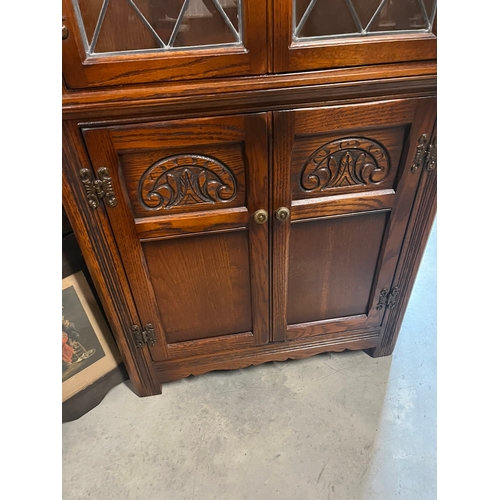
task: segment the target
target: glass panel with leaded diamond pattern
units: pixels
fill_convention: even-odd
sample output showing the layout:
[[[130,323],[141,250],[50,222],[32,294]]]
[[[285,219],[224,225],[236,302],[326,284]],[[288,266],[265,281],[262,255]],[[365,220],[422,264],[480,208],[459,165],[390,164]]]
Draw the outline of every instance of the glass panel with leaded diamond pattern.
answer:
[[[325,39],[350,36],[368,36],[366,35],[430,32],[433,24],[436,10],[436,0],[294,0],[294,40],[309,39]]]
[[[130,52],[153,52],[207,48],[242,45],[242,0],[73,0],[84,42],[88,55]]]

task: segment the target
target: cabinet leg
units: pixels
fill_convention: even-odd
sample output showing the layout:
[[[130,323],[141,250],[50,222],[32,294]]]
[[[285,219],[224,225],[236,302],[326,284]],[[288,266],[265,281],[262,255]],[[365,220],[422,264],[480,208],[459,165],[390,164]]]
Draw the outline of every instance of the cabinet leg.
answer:
[[[365,353],[374,358],[382,357],[391,355],[393,352],[394,348],[394,344],[392,344],[388,346],[384,348],[383,349],[380,345],[374,348],[366,349],[364,351]]]
[[[130,387],[135,394],[140,397],[145,397],[157,395],[162,395],[162,384],[152,380],[144,381],[135,377],[131,376],[129,381]]]

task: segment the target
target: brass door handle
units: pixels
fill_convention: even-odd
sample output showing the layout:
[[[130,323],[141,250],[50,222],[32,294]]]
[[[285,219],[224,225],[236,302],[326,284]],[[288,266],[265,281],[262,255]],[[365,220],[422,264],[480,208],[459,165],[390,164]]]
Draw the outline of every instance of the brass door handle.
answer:
[[[289,218],[290,214],[290,210],[289,209],[285,207],[281,207],[276,211],[275,215],[278,220],[285,221]]]
[[[253,217],[255,222],[258,224],[264,224],[268,219],[268,215],[267,211],[263,209],[260,209],[255,212]]]

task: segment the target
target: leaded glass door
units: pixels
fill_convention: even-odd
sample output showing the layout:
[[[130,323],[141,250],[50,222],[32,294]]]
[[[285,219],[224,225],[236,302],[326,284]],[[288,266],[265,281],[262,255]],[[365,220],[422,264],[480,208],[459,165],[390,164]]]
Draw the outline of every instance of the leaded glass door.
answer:
[[[266,4],[264,0],[63,0],[63,24],[67,27],[66,37],[63,41],[63,71],[66,83],[71,88],[183,80],[192,80],[204,78],[251,75],[264,73],[267,68]]]
[[[281,19],[274,30],[275,58],[274,63],[276,72],[296,71],[422,60],[436,59],[436,0],[275,0],[275,19]]]

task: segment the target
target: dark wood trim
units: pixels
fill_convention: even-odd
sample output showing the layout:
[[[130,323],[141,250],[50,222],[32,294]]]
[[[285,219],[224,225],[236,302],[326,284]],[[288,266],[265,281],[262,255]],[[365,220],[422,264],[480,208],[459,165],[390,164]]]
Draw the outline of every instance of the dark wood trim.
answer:
[[[139,121],[148,121],[153,116],[193,116],[199,117],[200,113],[221,115],[230,113],[271,111],[288,107],[306,107],[315,102],[334,102],[343,99],[360,99],[381,96],[401,97],[435,92],[437,84],[437,66],[434,61],[410,64],[395,64],[325,71],[214,80],[189,82],[182,84],[169,84],[116,88],[92,91],[68,91],[63,97],[63,119],[119,119],[125,117],[134,118]]]
[[[87,157],[77,123],[65,121],[63,125],[63,175],[62,179],[63,195],[63,204],[96,288],[134,389],[138,395],[143,396],[161,393],[161,387],[156,378],[148,352],[136,348],[130,329],[132,325],[140,323],[117,249],[113,244],[113,236],[105,212],[100,208],[95,210],[90,207],[79,174],[81,168],[92,168]]]
[[[288,359],[303,359],[324,352],[339,352],[349,349],[356,350],[373,348],[378,344],[379,330],[365,331],[353,331],[336,335],[328,335],[311,338],[305,340],[271,343],[267,345],[221,353],[207,356],[197,356],[176,360],[171,360],[155,363],[155,368],[160,382],[167,382],[187,377],[191,375],[198,375],[216,370],[223,370],[238,369],[273,361],[284,361]]]
[[[291,220],[292,223],[297,222],[306,221],[310,218],[331,218],[339,216],[344,216],[348,213],[358,214],[378,210],[387,210],[393,207],[395,193],[393,189],[369,192],[364,195],[357,193],[325,197],[326,198],[308,198],[292,201]],[[336,204],[332,207],[332,201]]]
[[[393,352],[410,298],[412,289],[418,273],[419,265],[427,243],[437,211],[437,168],[430,171],[425,168],[422,172],[409,223],[392,286],[397,286],[400,290],[399,295],[398,306],[386,313],[382,326],[382,334],[377,347],[366,351],[373,357],[379,357],[389,355]]]
[[[107,217],[111,226],[124,269],[139,317],[139,321],[130,324],[144,325],[153,323],[157,335],[162,338],[166,338],[165,333],[161,327],[160,315],[154,299],[154,293],[140,242],[136,237],[134,217],[129,208],[127,196],[118,181],[120,177],[119,168],[119,160],[114,145],[111,129],[84,129],[83,133],[86,147],[95,171],[101,166],[106,166],[109,170],[111,177],[117,180],[115,191],[117,203],[110,211],[106,210]],[[163,349],[157,344],[152,350],[163,354]]]
[[[285,207],[291,210],[292,198],[290,180],[290,168],[293,146],[295,122],[295,113],[291,111],[273,113],[273,120],[274,148],[272,160],[274,177],[280,181],[273,184],[273,200],[270,206],[271,212],[270,216],[272,227],[272,241],[271,245],[272,251],[272,298],[273,306],[272,341],[277,342],[284,342],[287,328],[287,320],[286,313],[287,303],[290,225],[289,221],[280,221],[275,218],[276,211],[281,207]]]
[[[269,272],[270,264],[268,258],[269,254],[270,222],[262,224],[257,224],[252,217],[257,210],[264,210],[269,213],[269,195],[270,187],[268,178],[269,166],[267,135],[270,118],[268,113],[247,115],[244,120],[245,126],[245,157],[248,167],[246,172],[248,185],[247,190],[247,205],[250,217],[249,226],[249,243],[252,313],[252,322],[256,346],[270,342],[269,317]]]
[[[397,61],[403,61],[408,62],[412,61],[431,60],[436,59],[437,49],[436,37],[432,34],[407,36],[403,38],[383,36],[357,40],[348,44],[344,41],[327,46],[313,43],[292,45],[288,52],[285,66],[278,67],[276,71],[297,71],[300,67],[304,70],[316,70],[325,68],[357,66],[368,63],[385,64]],[[367,47],[372,43],[371,52],[368,52]]]
[[[127,86],[108,87],[103,89],[70,89],[64,88],[62,99],[63,108],[69,108],[73,106],[99,104],[108,105],[119,104],[131,106],[140,101],[154,101],[159,99],[181,97],[189,97],[216,93],[221,94],[245,91],[267,90],[274,88],[283,88],[320,85],[331,83],[350,83],[378,80],[388,80],[400,78],[431,77],[437,75],[437,65],[435,61],[423,61],[423,62],[376,65],[370,65],[357,67],[304,72],[292,72],[285,74],[272,74],[246,77],[200,80],[194,80],[186,82],[165,82],[146,85],[138,84]]]
[[[137,234],[141,241],[170,238],[191,235],[198,235],[204,232],[220,232],[244,229],[248,228],[250,221],[250,215],[246,207],[232,207],[234,208],[212,210],[211,212],[195,212],[138,219],[135,220]]]
[[[230,350],[234,350],[251,347],[255,345],[255,338],[253,332],[244,332],[242,333],[234,334],[191,341],[180,342],[168,344],[168,359],[183,358],[199,355],[205,355]]]

